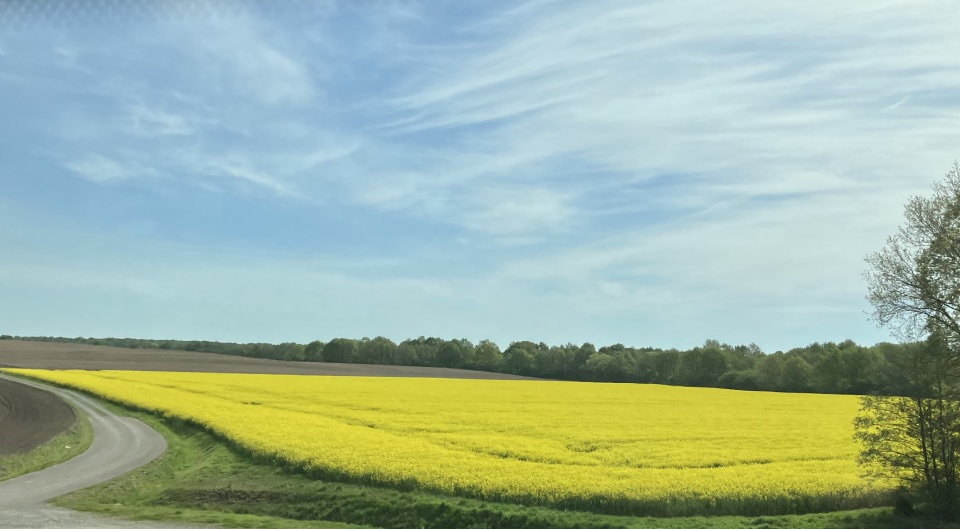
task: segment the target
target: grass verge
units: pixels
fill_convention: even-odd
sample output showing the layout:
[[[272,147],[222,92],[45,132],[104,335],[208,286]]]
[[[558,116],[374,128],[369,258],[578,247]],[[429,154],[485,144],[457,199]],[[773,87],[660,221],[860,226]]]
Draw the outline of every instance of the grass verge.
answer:
[[[390,489],[317,480],[255,460],[194,425],[110,406],[147,422],[168,439],[169,451],[157,461],[111,482],[58,498],[56,505],[127,518],[220,524],[228,527],[282,529],[343,529],[361,526],[391,529],[522,529],[793,529],[960,529],[960,525],[936,524],[927,519],[897,517],[887,508],[804,515],[752,517],[731,516],[675,518],[645,518],[612,516],[488,502],[419,492],[402,492]]]
[[[93,441],[93,431],[85,412],[69,403],[75,412],[76,419],[67,431],[55,437],[46,443],[24,454],[12,454],[0,456],[0,481],[11,479],[15,477],[42,469],[68,460],[86,451]]]

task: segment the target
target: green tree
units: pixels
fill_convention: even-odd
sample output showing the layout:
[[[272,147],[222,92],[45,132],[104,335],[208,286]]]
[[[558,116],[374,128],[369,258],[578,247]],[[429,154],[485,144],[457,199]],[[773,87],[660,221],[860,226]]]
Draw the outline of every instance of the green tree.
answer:
[[[762,389],[756,373],[751,370],[735,370],[724,373],[718,380],[718,386],[723,388],[754,391]]]
[[[397,345],[391,340],[382,336],[378,336],[373,339],[364,338],[358,345],[358,361],[362,363],[377,364],[385,365],[393,363],[396,352]]]
[[[305,348],[303,345],[291,342],[287,342],[278,345],[274,347],[273,356],[275,358],[283,360],[300,361],[305,359]]]
[[[935,183],[932,196],[915,196],[905,206],[906,224],[900,227],[897,233],[888,239],[883,249],[867,256],[868,269],[864,274],[868,287],[868,299],[874,308],[873,317],[879,323],[890,328],[903,337],[916,338],[926,335],[932,326],[941,329],[949,343],[954,346],[960,341],[960,267],[960,165],[955,163],[942,182]]]
[[[573,362],[573,357],[576,351],[563,347],[549,347],[545,344],[541,342],[537,349],[535,356],[536,361],[535,366],[537,376],[555,379],[565,378]]]
[[[943,181],[934,184],[932,196],[914,196],[905,206],[905,222],[880,251],[867,256],[868,269],[864,274],[868,288],[867,298],[873,307],[873,318],[902,338],[913,339],[927,334],[929,346],[914,358],[907,394],[899,398],[868,397],[863,400],[862,415],[856,424],[858,437],[863,445],[861,461],[891,473],[916,490],[921,490],[945,519],[956,519],[958,512],[957,462],[960,451],[960,417],[957,367],[960,362],[960,211],[960,166],[956,162]]]
[[[604,353],[594,353],[586,362],[585,367],[587,372],[591,374],[593,380],[609,380],[609,372],[614,360],[611,355]]]
[[[475,346],[473,363],[475,368],[486,370],[496,371],[502,368],[503,362],[503,355],[498,345],[490,340],[482,340]]]
[[[597,352],[594,344],[588,342],[584,342],[575,353],[572,362],[573,364],[572,369],[579,372],[586,370],[586,362],[591,356]]]
[[[844,375],[845,367],[841,351],[834,347],[826,351],[813,366],[811,379],[813,385],[817,391],[828,393],[845,393],[850,390],[850,386]]]
[[[774,353],[763,357],[758,360],[754,370],[757,375],[757,379],[762,389],[767,390],[777,390],[780,384],[783,365],[785,360],[783,352],[778,351]]]
[[[810,390],[810,377],[812,369],[809,363],[798,355],[792,355],[784,361],[781,372],[778,388],[784,391],[795,392],[805,392]]]
[[[878,374],[880,358],[876,352],[867,348],[855,346],[843,349],[842,357],[843,363],[842,367],[843,377],[849,388],[849,392],[855,394],[865,394],[875,392],[878,386]]]
[[[720,349],[711,347],[712,348],[696,348],[686,352],[681,356],[676,369],[676,381],[682,385],[710,387],[708,386],[716,386],[718,379],[729,369],[727,358]]]
[[[471,361],[473,353],[473,346],[469,341],[465,340],[449,340],[440,345],[436,354],[436,361],[438,366],[443,367],[461,367]]]
[[[898,367],[908,383],[901,396],[865,396],[861,398],[861,410],[855,421],[855,437],[863,444],[859,460],[871,475],[901,480],[931,503],[937,513],[947,520],[955,521],[960,513],[960,392],[957,385],[958,369],[941,334],[935,332],[923,347],[913,348],[908,357],[899,359]]]
[[[675,350],[666,350],[654,355],[652,361],[654,374],[652,381],[659,384],[670,384],[674,382],[674,378],[680,358],[680,352]]]
[[[527,376],[533,376],[536,363],[535,353],[538,347],[538,345],[528,341],[512,342],[504,353],[504,362],[507,369],[510,373]]]
[[[342,338],[334,338],[323,347],[323,361],[328,362],[350,363],[355,361],[357,356],[357,346],[356,341]]]
[[[323,360],[323,353],[324,343],[318,340],[316,340],[306,345],[304,349],[304,359],[308,361],[318,362]]]

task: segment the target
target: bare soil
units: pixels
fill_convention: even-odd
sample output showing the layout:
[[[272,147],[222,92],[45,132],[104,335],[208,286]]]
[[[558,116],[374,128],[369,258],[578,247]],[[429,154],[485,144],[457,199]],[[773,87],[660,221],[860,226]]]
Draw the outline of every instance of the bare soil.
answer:
[[[0,340],[0,367],[49,369],[120,370],[277,374],[444,378],[517,380],[531,378],[505,374],[460,369],[402,366],[309,362],[285,361],[176,350],[150,349],[134,349],[80,344],[10,340]]]
[[[6,379],[0,379],[0,456],[18,453],[25,453],[47,442],[57,435],[67,430],[77,419],[74,410],[62,400],[54,394]]]

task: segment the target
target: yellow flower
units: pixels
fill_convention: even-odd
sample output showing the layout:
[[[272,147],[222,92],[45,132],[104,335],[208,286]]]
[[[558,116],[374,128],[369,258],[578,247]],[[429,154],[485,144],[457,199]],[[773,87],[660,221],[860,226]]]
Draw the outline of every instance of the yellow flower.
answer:
[[[315,475],[335,479],[409,487],[478,498],[622,514],[678,515],[695,513],[766,514],[850,508],[875,504],[891,485],[862,479],[856,463],[857,447],[852,437],[852,420],[859,406],[855,396],[746,392],[706,388],[540,381],[511,381],[191,373],[50,371],[9,369],[16,373],[90,391],[116,402],[197,423],[255,454],[294,464]]]

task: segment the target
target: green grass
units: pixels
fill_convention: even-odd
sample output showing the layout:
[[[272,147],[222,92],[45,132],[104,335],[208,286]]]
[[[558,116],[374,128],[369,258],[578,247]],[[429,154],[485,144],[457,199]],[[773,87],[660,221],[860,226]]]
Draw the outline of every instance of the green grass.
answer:
[[[67,431],[55,437],[46,443],[25,454],[12,454],[0,456],[0,482],[9,479],[45,468],[68,460],[86,451],[89,447],[93,440],[93,431],[86,414],[76,407],[72,406],[77,418]]]
[[[420,492],[402,492],[386,488],[322,481],[259,462],[194,425],[113,407],[120,412],[140,418],[159,431],[169,441],[169,451],[157,461],[109,483],[67,495],[54,502],[60,506],[128,518],[219,524],[228,527],[342,529],[363,526],[391,529],[443,529],[454,528],[487,529],[791,529],[960,529],[960,525],[935,524],[928,519],[897,517],[887,508],[804,515],[751,517],[725,516],[717,517],[659,518],[620,517],[480,501]]]

